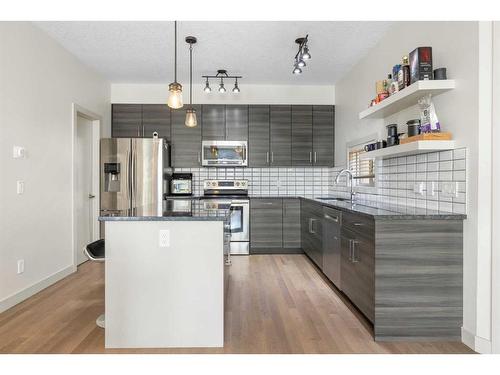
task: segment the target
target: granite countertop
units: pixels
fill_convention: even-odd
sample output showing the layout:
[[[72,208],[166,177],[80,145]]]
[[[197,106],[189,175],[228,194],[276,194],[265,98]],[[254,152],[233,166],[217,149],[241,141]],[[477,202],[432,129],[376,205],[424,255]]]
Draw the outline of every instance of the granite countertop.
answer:
[[[467,218],[466,214],[458,214],[445,211],[436,210],[393,204],[359,202],[353,205],[348,201],[319,199],[312,195],[297,195],[293,196],[273,195],[249,195],[248,199],[273,199],[292,198],[310,200],[332,208],[347,212],[356,213],[382,220],[417,220],[426,219],[449,220],[463,220]],[[198,201],[202,196],[191,196],[183,198],[188,200]],[[335,199],[337,197],[326,197],[322,197]]]
[[[391,204],[375,203],[371,203],[359,202],[352,205],[350,201],[342,200],[333,200],[337,197],[322,197],[325,198],[331,198],[332,200],[323,199],[319,199],[313,196],[251,196],[249,197],[254,199],[265,198],[271,199],[288,198],[297,198],[309,200],[322,204],[322,205],[343,211],[360,214],[378,219],[393,220],[417,220],[426,219],[449,220],[463,220],[468,217],[464,214],[458,214],[445,211]]]
[[[229,208],[217,208],[219,209],[208,208],[203,201],[187,198],[183,199],[168,199],[164,201],[161,210],[155,206],[142,206],[127,210],[115,211],[108,216],[100,216],[99,221],[228,221],[230,213]]]

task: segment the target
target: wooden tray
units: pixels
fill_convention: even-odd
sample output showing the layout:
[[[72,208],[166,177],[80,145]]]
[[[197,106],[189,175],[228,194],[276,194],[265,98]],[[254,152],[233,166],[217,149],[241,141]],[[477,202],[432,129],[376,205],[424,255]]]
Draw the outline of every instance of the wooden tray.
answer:
[[[400,139],[400,144],[404,144],[416,141],[423,141],[430,140],[434,141],[439,140],[451,140],[452,138],[452,133],[448,132],[442,132],[440,133],[425,133],[410,137]]]

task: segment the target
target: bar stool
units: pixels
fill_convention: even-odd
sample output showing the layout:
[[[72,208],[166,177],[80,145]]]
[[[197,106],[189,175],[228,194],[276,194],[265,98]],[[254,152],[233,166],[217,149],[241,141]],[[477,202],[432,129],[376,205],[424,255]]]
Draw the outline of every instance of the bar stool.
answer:
[[[89,244],[84,248],[84,252],[87,257],[92,261],[99,262],[105,262],[105,243],[104,239],[100,239]],[[101,314],[96,320],[96,325],[102,328],[105,328],[105,315]]]

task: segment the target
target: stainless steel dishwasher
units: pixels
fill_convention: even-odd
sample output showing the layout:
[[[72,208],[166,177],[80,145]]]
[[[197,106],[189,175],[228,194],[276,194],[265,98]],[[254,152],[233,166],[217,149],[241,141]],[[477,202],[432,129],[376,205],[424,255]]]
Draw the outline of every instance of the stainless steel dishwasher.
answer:
[[[341,233],[342,215],[340,211],[327,207],[323,207],[323,215],[324,219],[323,224],[323,273],[334,283],[337,288],[341,289]]]

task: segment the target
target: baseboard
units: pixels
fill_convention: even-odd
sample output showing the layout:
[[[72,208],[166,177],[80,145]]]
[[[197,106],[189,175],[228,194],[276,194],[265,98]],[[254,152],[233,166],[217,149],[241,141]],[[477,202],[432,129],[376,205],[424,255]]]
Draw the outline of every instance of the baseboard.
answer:
[[[475,351],[482,354],[491,354],[491,341],[475,335],[463,327],[461,328],[462,334],[462,342],[469,347]]]
[[[0,301],[0,314],[37,293],[76,271],[76,267],[73,265],[71,265],[41,280],[22,290],[11,295]]]
[[[250,255],[255,254],[255,255],[270,254],[302,254],[305,252],[300,248],[250,248]]]

